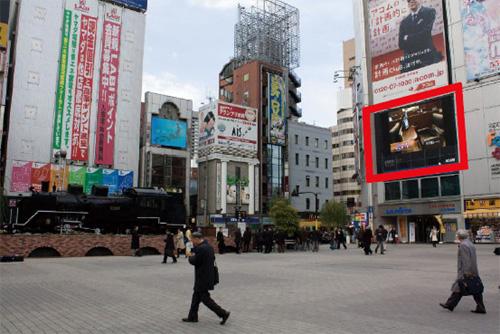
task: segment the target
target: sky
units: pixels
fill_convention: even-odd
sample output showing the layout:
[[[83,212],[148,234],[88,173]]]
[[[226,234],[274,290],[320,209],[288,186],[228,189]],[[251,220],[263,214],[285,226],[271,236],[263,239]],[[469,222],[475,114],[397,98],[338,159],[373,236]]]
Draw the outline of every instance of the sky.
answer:
[[[195,111],[209,97],[217,97],[218,87],[218,75],[223,65],[229,61],[234,54],[233,39],[239,3],[245,6],[255,5],[259,0],[149,0],[147,13],[143,75],[143,92],[149,91],[193,100]],[[301,66],[294,71],[302,78],[302,101],[301,105],[303,114],[301,121],[326,127],[336,124],[336,93],[343,84],[333,82],[334,70],[342,70],[342,41],[353,38],[353,29],[352,4],[350,0],[286,0],[287,3],[298,8],[300,12]]]

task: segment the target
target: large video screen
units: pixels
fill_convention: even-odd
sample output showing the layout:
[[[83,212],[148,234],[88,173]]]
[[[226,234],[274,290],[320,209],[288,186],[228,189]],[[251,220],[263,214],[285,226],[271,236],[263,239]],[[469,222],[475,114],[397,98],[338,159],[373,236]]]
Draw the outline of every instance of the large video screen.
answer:
[[[151,136],[151,143],[154,145],[159,145],[167,147],[171,147],[185,149],[187,146],[187,125],[186,121],[178,120],[173,120],[165,119],[155,116],[152,117]]]
[[[457,163],[459,151],[458,146],[454,98],[452,94],[400,107],[379,112],[374,115],[374,123],[377,163],[377,173],[384,173],[440,165]]]

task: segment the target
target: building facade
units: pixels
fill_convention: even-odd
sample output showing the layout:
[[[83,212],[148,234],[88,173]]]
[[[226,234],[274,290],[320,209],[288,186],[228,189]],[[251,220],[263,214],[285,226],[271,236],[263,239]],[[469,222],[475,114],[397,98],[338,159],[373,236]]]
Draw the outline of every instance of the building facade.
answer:
[[[146,92],[145,97],[143,120],[141,124],[141,137],[140,186],[161,188],[168,192],[184,193],[185,206],[189,217],[190,199],[190,179],[191,175],[192,119],[193,115],[192,106],[192,101],[184,99],[150,92]]]
[[[139,113],[141,102],[142,66],[146,8],[129,8],[127,3],[119,0],[113,2],[90,0],[83,2],[75,0],[19,0],[14,2],[17,8],[13,19],[15,34],[9,45],[11,71],[9,75],[4,124],[4,140],[2,144],[2,172],[4,191],[7,195],[28,194],[31,187],[36,190],[64,189],[68,183],[80,183],[88,193],[95,184],[108,186],[110,192],[118,192],[125,187],[137,185],[139,158]]]
[[[345,203],[352,214],[360,209],[359,195],[361,191],[361,187],[358,182],[356,175],[356,167],[354,137],[354,128],[352,102],[352,90],[348,88],[342,90],[337,93],[337,125],[330,128],[332,139],[332,165],[334,190],[333,193],[333,199],[337,202]]]
[[[332,137],[329,129],[315,126],[300,122],[288,122],[288,136],[289,176],[290,192],[295,191],[297,196],[291,196],[291,204],[299,213],[303,219],[315,218],[315,214],[319,212],[324,204],[332,199],[333,187],[333,183],[331,171],[332,165],[330,152],[329,150],[332,144]]]
[[[422,6],[431,7],[437,12],[433,28],[431,53],[437,55],[431,64],[424,64],[424,57],[410,62],[406,61],[413,55],[407,55],[400,63],[396,61],[397,69],[388,68],[385,74],[381,57],[392,57],[399,52],[410,52],[403,50],[398,51],[397,43],[392,43],[389,35],[404,34],[401,21],[412,11],[407,3],[400,3],[398,8],[400,15],[388,29],[377,26],[379,10],[385,10],[384,3],[375,9],[372,3],[354,1],[357,64],[361,68],[354,81],[355,97],[354,101],[356,130],[355,137],[359,149],[358,157],[361,162],[360,181],[366,181],[365,159],[363,150],[366,139],[362,137],[361,106],[390,100],[395,97],[411,95],[411,90],[404,91],[413,85],[421,91],[453,83],[461,83],[463,88],[468,164],[468,169],[445,174],[432,175],[370,184],[363,182],[362,201],[365,210],[372,215],[373,223],[395,226],[403,242],[427,242],[430,227],[436,226],[441,232],[442,241],[453,241],[455,231],[459,228],[470,228],[478,242],[500,242],[500,183],[498,143],[500,108],[500,85],[498,57],[495,46],[499,42],[494,32],[500,25],[499,12],[500,6],[499,2],[435,1],[416,1]],[[445,121],[442,127],[453,127],[453,122]],[[410,85],[396,85],[399,78]],[[436,123],[440,118],[438,114],[433,118]],[[420,113],[425,114],[425,108],[420,108]]]

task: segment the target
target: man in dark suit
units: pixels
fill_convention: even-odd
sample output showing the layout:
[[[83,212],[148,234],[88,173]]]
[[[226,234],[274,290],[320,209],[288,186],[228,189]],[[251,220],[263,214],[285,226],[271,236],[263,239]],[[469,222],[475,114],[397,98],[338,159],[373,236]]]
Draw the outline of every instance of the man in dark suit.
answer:
[[[215,283],[215,272],[214,268],[215,262],[215,257],[214,250],[203,237],[202,233],[196,232],[192,234],[192,242],[194,246],[192,253],[193,255],[189,257],[189,263],[195,266],[195,277],[194,290],[192,298],[191,306],[188,317],[181,320],[185,322],[198,322],[198,315],[200,301],[220,317],[222,320],[219,324],[224,325],[228,318],[230,313],[219,306],[210,296],[209,290],[213,290]]]
[[[442,55],[436,49],[432,40],[432,30],[436,16],[436,9],[422,6],[422,0],[408,0],[408,5],[410,10],[410,14],[400,22],[399,33],[399,48],[403,51],[404,55],[401,61],[401,73],[412,71],[438,62],[442,60]]]

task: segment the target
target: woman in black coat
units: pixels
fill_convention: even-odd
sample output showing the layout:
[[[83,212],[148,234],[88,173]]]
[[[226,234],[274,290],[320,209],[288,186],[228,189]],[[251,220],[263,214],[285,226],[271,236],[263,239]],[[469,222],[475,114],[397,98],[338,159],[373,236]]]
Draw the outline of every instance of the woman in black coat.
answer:
[[[162,262],[164,265],[167,261],[168,257],[172,257],[174,263],[178,262],[177,261],[175,254],[174,256],[175,244],[173,234],[169,232],[167,232],[165,242],[164,257]]]

